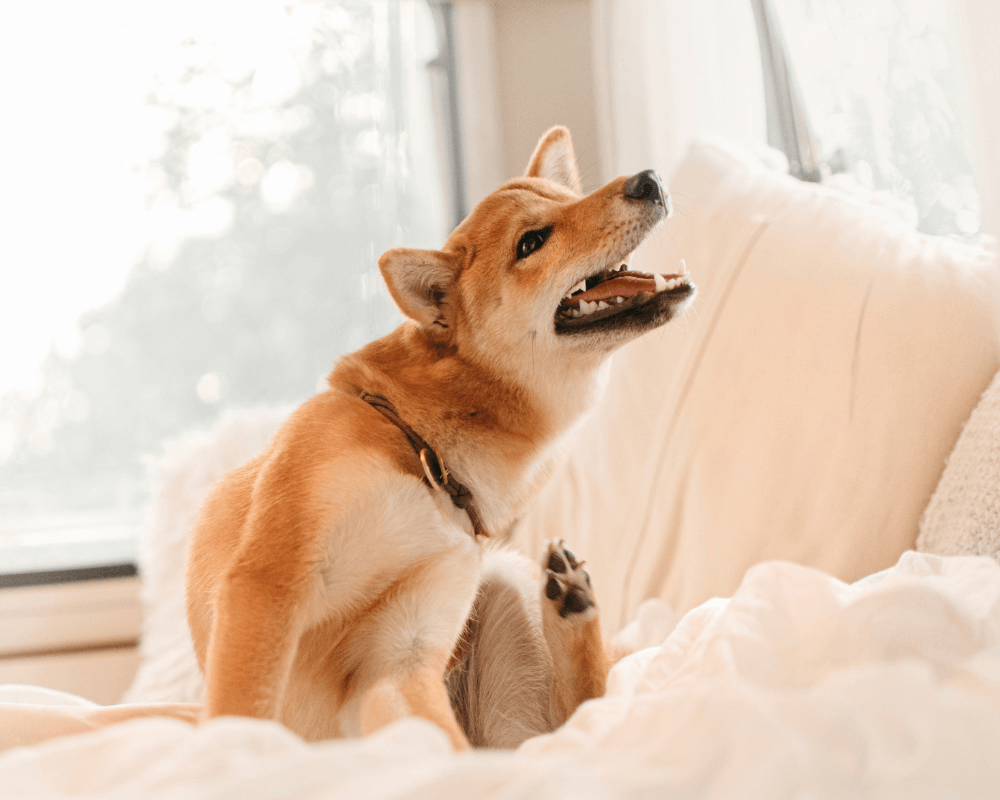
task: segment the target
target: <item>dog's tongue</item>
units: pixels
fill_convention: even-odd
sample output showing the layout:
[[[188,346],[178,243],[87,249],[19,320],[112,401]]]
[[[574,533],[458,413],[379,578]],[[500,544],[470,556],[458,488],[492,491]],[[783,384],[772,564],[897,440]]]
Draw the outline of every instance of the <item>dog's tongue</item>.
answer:
[[[613,278],[603,282],[585,292],[574,295],[568,303],[572,304],[572,301],[580,301],[595,302],[620,296],[628,298],[643,292],[655,293],[656,287],[653,277],[646,277],[634,274]]]

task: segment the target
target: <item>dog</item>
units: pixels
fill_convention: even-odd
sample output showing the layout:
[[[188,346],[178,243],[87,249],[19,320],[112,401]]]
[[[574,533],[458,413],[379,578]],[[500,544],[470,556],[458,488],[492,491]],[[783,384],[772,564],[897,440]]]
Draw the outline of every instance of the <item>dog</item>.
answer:
[[[260,455],[224,478],[209,495],[191,537],[187,576],[187,613],[195,651],[206,681],[205,718],[235,715],[278,720],[307,740],[366,734],[406,715],[422,717],[445,731],[455,749],[514,746],[529,736],[557,728],[583,700],[602,695],[611,659],[604,648],[589,576],[561,541],[550,542],[538,568],[516,553],[496,547],[565,454],[573,432],[606,383],[608,357],[616,348],[682,313],[696,292],[685,271],[656,276],[628,270],[628,257],[669,212],[669,199],[654,171],[619,178],[584,197],[568,130],[557,126],[542,136],[523,177],[508,182],[478,204],[438,251],[397,248],[382,254],[378,267],[406,323],[339,361],[328,378],[329,388],[299,406]]]

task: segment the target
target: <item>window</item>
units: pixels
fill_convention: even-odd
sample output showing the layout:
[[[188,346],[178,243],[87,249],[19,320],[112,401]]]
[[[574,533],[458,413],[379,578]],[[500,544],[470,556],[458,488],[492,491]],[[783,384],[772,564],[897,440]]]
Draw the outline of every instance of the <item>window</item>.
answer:
[[[20,4],[0,12],[9,41],[5,74],[20,124],[4,134],[21,167],[6,190],[17,202],[5,215],[12,221],[14,255],[4,268],[0,296],[4,357],[0,364],[0,570],[9,586],[23,573],[131,563],[149,489],[145,460],[187,429],[210,426],[224,407],[298,402],[314,392],[337,357],[386,332],[400,321],[377,272],[376,257],[392,245],[439,246],[465,205],[456,115],[450,3],[409,0],[327,0],[249,4],[225,0],[158,6],[104,1],[60,10],[66,17],[53,27],[48,7]]]
[[[794,172],[802,177],[833,177],[833,182],[876,192],[926,233],[971,236],[981,228],[979,200],[973,176],[970,111],[957,37],[953,4],[940,0],[754,0],[764,52],[776,48],[787,58],[795,113],[786,112],[786,123],[799,122],[798,135],[787,135],[793,150],[788,151]]]

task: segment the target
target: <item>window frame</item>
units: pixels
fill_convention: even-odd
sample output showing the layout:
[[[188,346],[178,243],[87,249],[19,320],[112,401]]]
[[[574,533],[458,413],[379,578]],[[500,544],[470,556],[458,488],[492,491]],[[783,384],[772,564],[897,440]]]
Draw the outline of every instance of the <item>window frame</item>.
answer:
[[[818,183],[823,179],[818,145],[810,130],[798,86],[789,66],[787,49],[770,0],[751,0],[757,28],[764,86],[768,144],[785,153],[789,163],[789,173],[800,180]]]

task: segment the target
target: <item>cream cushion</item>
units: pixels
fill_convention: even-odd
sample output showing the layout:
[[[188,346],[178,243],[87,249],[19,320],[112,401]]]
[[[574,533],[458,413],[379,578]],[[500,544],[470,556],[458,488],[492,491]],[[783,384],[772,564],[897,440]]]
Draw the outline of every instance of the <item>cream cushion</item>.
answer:
[[[701,294],[684,318],[627,346],[615,357],[604,402],[576,436],[572,460],[546,488],[515,534],[521,547],[536,553],[546,537],[562,536],[578,547],[594,579],[605,628],[611,632],[632,617],[643,598],[661,597],[681,613],[711,597],[732,595],[748,566],[777,558],[816,567],[848,582],[892,565],[916,540],[919,519],[964,422],[999,365],[996,260],[983,249],[917,233],[891,211],[830,188],[800,182],[716,141],[695,142],[669,187],[676,212],[637,260],[641,268],[672,273],[684,257]]]

